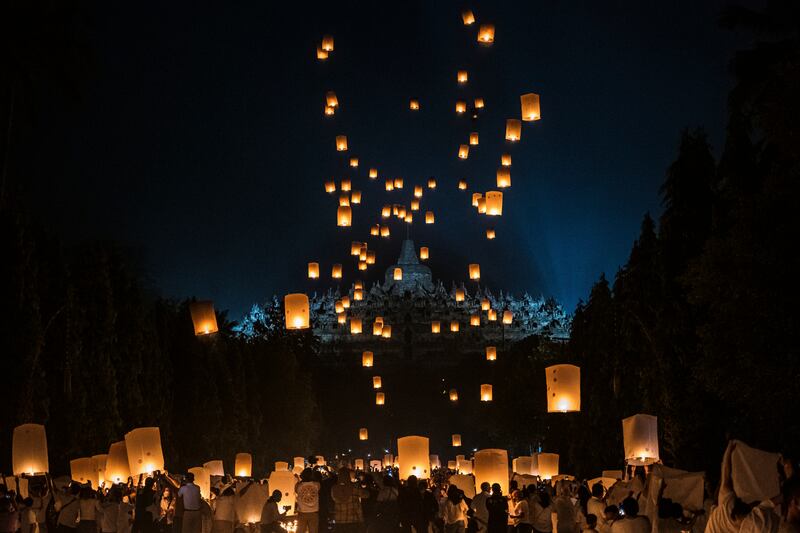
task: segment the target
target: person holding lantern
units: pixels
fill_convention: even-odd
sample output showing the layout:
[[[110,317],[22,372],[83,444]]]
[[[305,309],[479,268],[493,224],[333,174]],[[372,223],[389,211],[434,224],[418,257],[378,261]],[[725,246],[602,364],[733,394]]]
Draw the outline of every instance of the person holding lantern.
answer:
[[[182,533],[201,533],[202,525],[202,514],[201,516],[202,505],[200,489],[194,482],[194,474],[190,472],[185,475],[186,483],[178,490],[178,498],[183,507],[182,528]]]

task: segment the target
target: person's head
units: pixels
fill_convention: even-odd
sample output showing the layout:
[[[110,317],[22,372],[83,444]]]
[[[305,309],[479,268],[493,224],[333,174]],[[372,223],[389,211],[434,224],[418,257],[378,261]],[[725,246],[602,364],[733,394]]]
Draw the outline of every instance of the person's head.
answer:
[[[619,518],[619,508],[615,505],[609,505],[604,509],[604,513],[606,522],[611,522]]]
[[[447,496],[448,500],[455,504],[457,504],[461,501],[462,497],[462,492],[458,487],[454,485],[450,485],[447,492]]]
[[[407,479],[406,481],[406,485],[409,490],[416,490],[418,487],[418,480],[416,476],[412,475],[410,475]]]
[[[167,486],[165,486],[162,493],[162,497],[166,499],[170,499],[171,498],[172,492],[171,487]]]
[[[586,523],[587,529],[595,529],[597,524],[597,516],[591,513],[586,515]]]
[[[634,518],[638,515],[639,507],[638,503],[636,499],[632,497],[628,497],[623,500],[621,507],[622,511],[627,518]]]
[[[520,501],[522,498],[522,493],[520,490],[516,489],[511,492],[511,494],[512,500],[516,502]]]
[[[495,483],[491,485],[492,493],[492,494],[498,496],[502,496],[502,489],[499,483]]]
[[[300,478],[302,482],[308,482],[312,481],[313,477],[313,469],[309,468],[305,468],[300,474]]]
[[[601,482],[596,482],[591,488],[591,493],[595,498],[602,499],[604,494],[604,487]]]
[[[489,493],[491,489],[491,487],[490,483],[486,482],[482,482],[480,486],[481,491],[487,493]]]
[[[517,480],[513,479],[509,481],[509,493],[513,494],[514,491],[518,489],[518,484]]]
[[[346,467],[341,467],[338,472],[338,484],[346,484],[351,482],[351,473],[350,469]]]
[[[154,486],[156,480],[152,477],[150,477],[145,479],[144,485],[145,489],[152,490]],[[193,474],[192,477],[193,479]]]
[[[188,472],[185,476],[185,479],[186,483],[193,483],[195,478],[194,474],[192,472]]]
[[[225,488],[222,492],[222,496],[227,497],[232,497],[236,494],[232,486],[229,487]]]
[[[549,492],[546,490],[540,490],[538,494],[539,501],[542,508],[548,508],[551,504],[551,498]]]
[[[276,489],[277,490],[273,490],[271,495],[269,499],[272,502],[276,503],[280,502],[282,498],[282,494],[281,491]]]
[[[69,491],[73,496],[77,496],[79,495],[81,490],[81,486],[80,485],[76,483],[72,483],[70,486]]]
[[[23,500],[23,504],[27,507],[29,508],[33,506],[34,502],[32,497],[29,496]]]
[[[395,479],[391,476],[387,474],[383,476],[383,485],[386,487],[394,487],[395,485]]]

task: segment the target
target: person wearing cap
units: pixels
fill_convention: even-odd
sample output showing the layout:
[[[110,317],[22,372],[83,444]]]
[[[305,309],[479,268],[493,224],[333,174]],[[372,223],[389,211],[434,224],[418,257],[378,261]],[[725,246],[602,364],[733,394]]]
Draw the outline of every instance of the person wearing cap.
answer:
[[[194,475],[190,472],[185,475],[186,483],[178,490],[178,499],[182,502],[183,508],[182,533],[201,533],[202,525],[202,517],[201,512],[202,504],[201,500],[200,489],[194,482]]]

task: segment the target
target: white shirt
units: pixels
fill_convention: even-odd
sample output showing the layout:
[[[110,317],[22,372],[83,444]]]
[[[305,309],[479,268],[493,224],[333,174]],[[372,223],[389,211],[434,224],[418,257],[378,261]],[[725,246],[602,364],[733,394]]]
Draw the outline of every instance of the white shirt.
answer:
[[[466,512],[468,508],[466,504],[462,499],[457,505],[448,499],[445,502],[443,509],[443,517],[445,524],[454,524],[459,521],[463,521],[465,528],[467,524]]]
[[[486,501],[490,495],[488,492],[482,491],[473,498],[470,506],[474,513],[474,518],[479,521],[484,525],[488,523],[488,511],[486,505]]]
[[[131,503],[123,502],[119,504],[117,512],[117,533],[126,533],[130,531],[131,527],[130,521],[133,517],[134,506]]]
[[[319,497],[320,483],[315,481],[309,482],[300,482],[295,487],[297,508],[298,506],[298,512],[309,513],[319,512]]]
[[[544,509],[539,503],[534,503],[533,507],[532,518],[533,527],[538,531],[545,533],[548,533],[552,531],[552,515],[553,513],[551,505]]]
[[[753,508],[746,518],[742,522],[739,529],[740,533],[776,533],[780,527],[781,518],[774,511],[774,504],[769,501],[765,501]]]
[[[637,516],[633,518],[626,517],[622,519],[615,521],[611,527],[611,533],[651,533],[651,525],[648,519],[643,516]]]
[[[593,496],[587,501],[587,514],[594,514],[597,519],[596,529],[600,532],[608,531],[608,526],[605,519],[605,509],[606,505],[599,499]]]
[[[185,511],[199,511],[201,507],[201,499],[199,487],[193,483],[187,483],[178,490],[178,497],[182,498]]]
[[[731,515],[735,499],[735,494],[731,490],[720,497],[720,504],[713,509],[710,515],[706,526],[705,533],[738,533],[739,529],[739,525],[735,523]]]
[[[103,533],[116,533],[117,529],[117,522],[118,518],[119,504],[112,502],[108,502],[101,504],[101,529]]]
[[[514,504],[513,511],[514,519],[512,517],[513,525],[526,524],[532,524],[532,520],[530,516],[528,503],[524,498]]]
[[[97,512],[99,509],[99,503],[96,499],[92,498],[83,498],[79,500],[80,520],[83,521],[95,521],[96,519]]]

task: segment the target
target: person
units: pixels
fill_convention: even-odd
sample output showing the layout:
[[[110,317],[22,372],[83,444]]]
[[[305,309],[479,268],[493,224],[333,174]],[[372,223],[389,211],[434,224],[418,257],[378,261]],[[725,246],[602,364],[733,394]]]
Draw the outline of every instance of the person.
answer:
[[[800,533],[800,478],[796,475],[789,478],[784,484],[782,492],[784,497],[782,519],[778,531],[781,533]]]
[[[79,494],[79,512],[78,533],[97,533],[97,514],[100,509],[100,505],[96,498],[96,494],[92,489],[90,484],[81,488]]]
[[[295,485],[297,511],[297,533],[305,533],[307,529],[309,533],[318,533],[319,529],[319,494],[321,486],[319,482],[313,480],[313,470],[310,468],[305,468],[301,473],[300,478],[300,482]]]
[[[19,514],[13,499],[6,489],[5,485],[3,485],[0,494],[0,533],[16,533],[19,527]]]
[[[117,533],[118,521],[118,515],[120,507],[119,502],[119,493],[116,489],[112,489],[105,496],[100,504],[100,529],[101,533]]]
[[[707,533],[738,533],[743,527],[748,530],[759,531],[763,529],[772,529],[771,525],[776,525],[776,521],[771,519],[770,514],[760,511],[751,517],[751,511],[755,508],[755,503],[746,503],[739,498],[734,491],[732,477],[732,456],[736,446],[736,441],[730,441],[723,456],[719,491],[717,499],[717,506],[711,511],[705,531]],[[749,518],[748,523],[744,522]]]
[[[399,521],[399,509],[398,504],[399,492],[394,478],[388,475],[384,475],[382,485],[376,497],[376,509],[375,522],[377,531],[389,531],[397,528]]]
[[[546,490],[539,490],[538,496],[531,509],[532,522],[532,526],[535,533],[552,533],[552,518],[553,510],[550,495]]]
[[[447,496],[443,503],[442,512],[445,533],[464,533],[467,525],[467,518],[466,513],[468,508],[463,498],[463,493],[456,485],[450,485],[447,491]]]
[[[603,484],[597,481],[591,488],[591,496],[586,503],[586,510],[587,520],[589,514],[595,515],[596,524],[594,527],[600,533],[609,533],[606,531],[605,516],[605,510],[606,506],[603,500],[605,491]]]
[[[282,494],[280,490],[273,490],[271,495],[262,508],[260,523],[261,533],[286,533],[286,531],[281,525],[282,516],[279,511],[278,504],[281,500]]]
[[[155,502],[155,480],[152,476],[145,479],[144,484],[136,493],[134,515],[134,522],[132,528],[133,533],[153,533],[157,509]]]
[[[419,489],[417,476],[409,475],[404,486],[400,488],[398,501],[400,517],[401,530],[407,533],[411,533],[412,526],[415,531],[423,531],[427,533],[427,527],[422,528],[423,516],[422,498]]]
[[[615,521],[617,521],[620,517],[619,512],[619,508],[615,505],[609,505],[604,510],[604,518],[601,533],[610,533],[611,527]]]
[[[480,486],[480,493],[475,496],[470,504],[470,508],[472,511],[472,517],[475,523],[476,533],[486,533],[488,525],[488,511],[486,507],[486,503],[490,495],[491,485],[487,482],[482,482]]]
[[[182,533],[201,533],[202,523],[202,518],[201,513],[202,507],[200,491],[199,487],[194,482],[194,474],[190,472],[185,475],[186,483],[178,490],[178,499],[183,505]],[[137,496],[137,510],[139,509]]]
[[[492,492],[491,496],[486,501],[486,505],[488,514],[487,533],[506,533],[508,522],[508,505],[506,497],[502,493],[502,488],[497,482],[491,486]]]
[[[518,533],[530,533],[532,529],[532,521],[527,500],[523,496],[522,491],[517,489],[512,492],[512,499],[513,509],[510,516],[514,530]]]
[[[331,490],[331,497],[334,503],[334,518],[336,526],[337,533],[347,532],[358,533],[363,529],[363,514],[360,499],[369,496],[368,491],[351,482],[351,472],[348,468],[344,467],[339,470],[336,484]]]
[[[627,497],[622,501],[620,513],[624,517],[614,522],[611,528],[611,533],[651,533],[651,526],[650,522],[646,517],[638,515],[639,509],[637,500],[632,497]]]
[[[123,494],[117,512],[117,533],[130,533],[132,528],[134,507],[132,503],[130,502],[131,494]]]
[[[586,516],[586,522],[582,532],[587,533],[598,533],[598,530],[596,528],[598,520],[596,515],[592,513],[588,513]]]
[[[174,494],[171,486],[165,486],[162,492],[159,508],[159,522],[161,533],[167,533],[171,532],[173,525],[175,513],[176,498]]]
[[[553,509],[556,516],[556,526],[557,533],[578,533],[580,520],[576,507],[570,496],[570,483],[566,480],[559,480],[556,484],[556,497],[553,501]]]
[[[424,528],[423,533],[427,533],[430,527],[436,528],[436,522],[439,511],[439,505],[433,492],[431,489],[431,485],[428,480],[423,480],[419,483],[419,487],[422,500],[422,518],[423,520],[421,524]]]
[[[34,501],[33,508],[35,515],[37,533],[48,533],[47,518],[47,512],[51,499],[51,494],[46,483],[44,483],[32,488],[33,499]]]
[[[234,489],[231,487],[226,487],[218,497],[214,499],[212,533],[233,533],[236,516]]]
[[[57,524],[58,533],[75,533],[77,529],[78,519],[80,509],[78,499],[78,495],[80,492],[80,486],[76,484],[71,484],[67,492],[57,499],[55,509],[58,513]]]
[[[34,504],[33,498],[29,496],[23,500],[19,510],[20,516],[20,533],[36,533],[36,527],[37,525],[35,512],[33,508]]]

